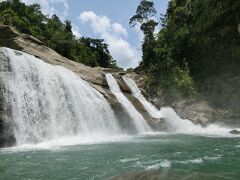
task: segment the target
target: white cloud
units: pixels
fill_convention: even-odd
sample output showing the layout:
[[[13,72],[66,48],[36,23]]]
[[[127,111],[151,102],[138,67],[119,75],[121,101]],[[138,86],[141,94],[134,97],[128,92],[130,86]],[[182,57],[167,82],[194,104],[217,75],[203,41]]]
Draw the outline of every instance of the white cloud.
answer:
[[[134,27],[134,29],[138,36],[139,44],[141,44],[144,39],[144,35],[140,28],[140,24],[138,22]]]
[[[118,65],[124,68],[135,67],[137,66],[140,59],[140,56],[136,51],[125,39],[127,35],[128,34],[126,30],[121,24],[117,23],[112,23],[110,19],[106,16],[99,16],[94,13],[95,12],[89,11],[84,11],[86,12],[81,13],[79,17],[80,21],[83,23],[89,23],[94,33],[98,35],[98,36],[106,41],[109,45],[109,49],[113,57],[113,58],[117,60]]]
[[[97,16],[94,12],[90,11],[86,11],[82,13],[81,13],[79,17],[79,18],[83,23],[90,22],[90,26],[91,26],[94,32],[99,33],[105,32],[109,31],[110,26],[111,28],[110,19],[108,17],[104,16]]]
[[[81,36],[81,34],[78,27],[74,24],[72,24],[72,31],[74,35],[78,38],[82,37]]]
[[[21,1],[27,4],[31,4],[35,3],[40,4],[42,11],[45,15],[53,16],[51,15],[56,14],[63,20],[67,17],[69,9],[69,6],[67,0],[23,0]]]
[[[126,35],[127,35],[127,33],[126,29],[122,27],[122,25],[117,23],[113,23],[112,26],[113,31],[119,34]]]

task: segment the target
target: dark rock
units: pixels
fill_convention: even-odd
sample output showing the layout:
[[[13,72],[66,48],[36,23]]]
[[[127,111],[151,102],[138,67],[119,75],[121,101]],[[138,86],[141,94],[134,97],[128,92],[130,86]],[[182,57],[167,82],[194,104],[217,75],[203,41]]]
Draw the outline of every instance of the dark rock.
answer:
[[[231,129],[230,133],[236,135],[240,135],[240,131],[236,129],[232,130]]]
[[[4,80],[4,73],[9,73],[11,70],[9,63],[9,59],[6,57],[0,52],[0,147],[11,146],[15,144],[16,142],[15,138],[13,134],[12,124],[11,119],[11,109],[7,101],[6,97],[8,96],[9,92],[6,91]]]
[[[125,93],[131,93],[131,90],[130,89],[123,80],[122,77],[122,75],[126,74],[122,72],[119,73],[114,73],[113,75],[117,81],[121,90]]]
[[[134,172],[121,175],[115,176],[108,178],[108,180],[178,180],[182,179],[187,180],[205,180],[222,179],[222,177],[220,175],[216,174],[206,174],[195,172],[185,174],[178,171],[172,171],[168,169],[163,169],[159,170],[151,170],[138,172]]]
[[[111,177],[107,180],[161,180],[165,177],[162,177],[160,172],[155,170],[154,170],[152,171],[146,171],[130,173],[117,176]],[[167,178],[170,179],[170,176]]]
[[[128,93],[124,93],[125,95],[128,99],[134,106],[136,109],[143,117],[147,122],[149,126],[150,126],[155,130],[162,130],[161,126],[162,122],[162,120],[160,119],[155,118],[151,116],[141,103],[139,100],[130,94]]]
[[[1,31],[0,35],[0,39],[10,39],[18,36],[19,35],[17,31],[13,28],[9,26],[5,25],[0,25],[0,33]]]

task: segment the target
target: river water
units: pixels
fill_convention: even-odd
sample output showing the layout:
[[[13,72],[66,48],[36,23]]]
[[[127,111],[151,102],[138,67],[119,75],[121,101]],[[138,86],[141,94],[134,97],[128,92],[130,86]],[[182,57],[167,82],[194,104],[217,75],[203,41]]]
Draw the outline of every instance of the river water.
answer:
[[[144,135],[132,137],[122,137],[110,139],[97,143],[85,143],[77,145],[67,146],[59,146],[55,143],[51,142],[37,145],[26,145],[17,147],[2,149],[0,151],[0,179],[94,179],[106,179],[109,177],[124,174],[128,174],[140,172],[154,171],[158,176],[167,179],[239,179],[240,175],[240,138],[232,136],[191,135],[177,134],[162,134],[158,134]]]

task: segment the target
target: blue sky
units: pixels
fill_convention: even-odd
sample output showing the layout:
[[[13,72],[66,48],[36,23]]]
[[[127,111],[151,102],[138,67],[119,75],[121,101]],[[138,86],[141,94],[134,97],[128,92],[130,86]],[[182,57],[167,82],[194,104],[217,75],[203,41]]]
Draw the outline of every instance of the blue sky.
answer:
[[[73,31],[75,35],[80,37],[85,36],[95,38],[101,38],[105,40],[109,45],[109,49],[114,59],[116,59],[118,65],[124,68],[136,67],[141,59],[141,44],[143,37],[141,32],[138,27],[130,28],[128,24],[129,20],[135,13],[136,9],[139,4],[140,0],[21,0],[27,4],[39,3],[44,13],[50,16],[53,14],[57,14],[62,20],[69,19],[71,20],[73,27]],[[167,8],[168,0],[154,0],[155,6],[158,13],[156,17],[158,20],[160,13],[164,14]]]

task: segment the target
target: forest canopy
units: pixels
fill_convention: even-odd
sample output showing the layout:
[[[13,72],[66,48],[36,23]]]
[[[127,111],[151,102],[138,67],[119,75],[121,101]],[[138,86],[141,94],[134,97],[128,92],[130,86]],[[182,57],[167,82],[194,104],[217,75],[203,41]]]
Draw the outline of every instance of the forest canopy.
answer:
[[[232,0],[170,0],[168,6],[167,13],[159,18],[155,16],[157,11],[154,6],[153,1],[147,0],[142,0],[137,8],[136,13],[130,20],[129,24],[133,26],[137,23],[139,23],[144,34],[144,40],[142,46],[143,55],[139,70],[146,78],[146,87],[154,94],[165,95],[174,99],[178,96],[195,96],[197,91],[203,91],[204,87],[203,82],[208,78],[219,75],[219,73],[230,72],[239,72],[240,58],[240,1]],[[161,24],[161,30],[155,34],[155,28],[157,24]]]

